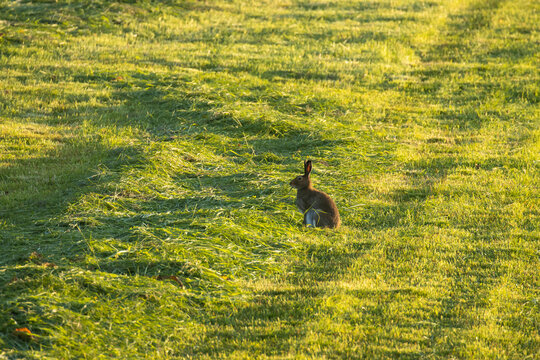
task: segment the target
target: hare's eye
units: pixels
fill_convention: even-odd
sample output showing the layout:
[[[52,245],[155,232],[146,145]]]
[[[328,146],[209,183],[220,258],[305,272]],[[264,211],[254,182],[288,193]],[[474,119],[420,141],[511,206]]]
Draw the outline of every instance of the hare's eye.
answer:
[[[298,180],[302,180],[302,176],[300,176],[296,179]]]

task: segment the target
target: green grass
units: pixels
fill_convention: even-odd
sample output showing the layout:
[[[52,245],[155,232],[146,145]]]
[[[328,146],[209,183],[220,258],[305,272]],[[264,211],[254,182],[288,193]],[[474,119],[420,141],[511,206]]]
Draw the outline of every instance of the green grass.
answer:
[[[0,359],[125,358],[270,358],[537,359],[540,351],[540,142],[539,83],[540,6],[534,0],[258,1],[102,1],[72,0],[0,1]],[[314,159],[314,186],[334,196],[344,224],[338,231],[303,229],[288,182],[301,171],[303,159]],[[24,336],[19,330],[26,327],[34,335]]]

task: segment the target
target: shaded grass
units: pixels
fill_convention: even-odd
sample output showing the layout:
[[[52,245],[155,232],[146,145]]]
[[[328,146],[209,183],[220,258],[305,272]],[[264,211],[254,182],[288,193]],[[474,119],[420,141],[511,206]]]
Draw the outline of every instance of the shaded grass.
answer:
[[[183,357],[204,358],[533,358],[538,351],[538,174],[538,5],[531,1],[348,2],[262,2],[255,7],[241,1],[221,2],[0,2],[0,237],[3,256],[0,262],[0,354],[9,358]],[[315,159],[315,185],[335,197],[343,217],[343,228],[338,232],[301,230],[287,183],[307,156]],[[34,339],[18,337],[15,328],[30,328]]]

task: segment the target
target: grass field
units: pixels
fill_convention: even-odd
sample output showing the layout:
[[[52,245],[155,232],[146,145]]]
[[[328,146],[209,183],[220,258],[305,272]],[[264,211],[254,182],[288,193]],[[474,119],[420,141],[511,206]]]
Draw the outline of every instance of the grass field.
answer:
[[[210,358],[337,359],[540,359],[540,4],[533,0],[391,0],[353,1],[135,0],[114,1],[66,0],[16,1],[0,0],[0,359]],[[313,184],[336,199],[344,223],[338,231],[303,228],[288,181],[301,172],[303,159],[314,159]]]

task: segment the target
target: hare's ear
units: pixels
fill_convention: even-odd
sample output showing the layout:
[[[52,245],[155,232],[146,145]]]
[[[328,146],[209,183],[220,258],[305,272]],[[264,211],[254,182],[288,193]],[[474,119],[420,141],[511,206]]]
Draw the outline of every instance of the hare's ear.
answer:
[[[312,170],[312,164],[311,160],[307,160],[304,165],[305,169],[305,176],[308,176]]]

